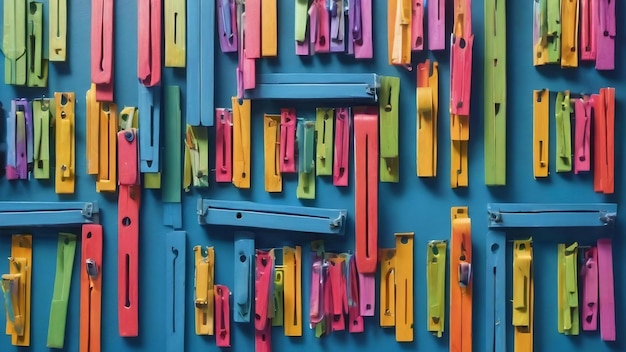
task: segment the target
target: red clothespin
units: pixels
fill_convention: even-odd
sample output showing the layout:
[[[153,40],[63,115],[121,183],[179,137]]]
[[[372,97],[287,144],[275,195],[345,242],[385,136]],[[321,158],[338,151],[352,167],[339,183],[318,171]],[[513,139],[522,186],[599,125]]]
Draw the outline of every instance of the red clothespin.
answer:
[[[161,77],[161,43],[162,31],[161,27],[162,7],[162,0],[138,0],[138,77],[142,84],[148,87],[154,86],[160,83]]]
[[[270,285],[273,284],[273,258],[271,252],[256,250],[255,299],[255,348],[257,352],[271,352],[271,323],[268,314],[269,301],[271,297],[270,290]]]
[[[222,108],[218,108],[216,111],[216,182],[232,182],[232,112],[230,109]]]
[[[348,308],[349,320],[349,329],[350,333],[359,333],[364,331],[363,318],[360,313],[360,309],[359,276],[357,269],[355,257],[350,255],[349,264],[349,284]]]
[[[580,272],[582,279],[582,327],[584,331],[596,331],[597,328],[599,288],[598,283],[598,265],[597,260],[598,252],[596,247],[591,248],[586,250],[584,256],[585,262]]]
[[[280,173],[296,173],[295,150],[296,122],[296,114],[295,109],[285,109],[281,109],[281,136],[279,158],[280,156]]]
[[[343,264],[344,266],[344,259],[336,257],[338,258],[329,258],[329,276],[331,284],[331,289],[332,311],[331,320],[332,331],[340,331],[345,330],[345,323],[344,312],[348,313],[346,289]]]
[[[349,108],[336,108],[335,129],[335,137],[333,175],[333,184],[336,186],[348,186],[348,170],[350,146],[350,128],[351,124],[350,117],[350,112]]]
[[[230,347],[230,304],[229,306],[230,293],[229,289],[223,285],[215,285],[214,288],[215,315],[216,329],[216,345],[219,347]]]
[[[590,171],[591,160],[590,145],[591,144],[590,135],[592,113],[592,104],[587,96],[575,100],[575,140],[574,163],[574,170],[575,174],[582,172]]]
[[[114,35],[113,23],[114,13],[114,0],[92,0],[91,44],[91,81],[96,84],[96,100],[102,102],[102,101],[113,102],[113,81]]]
[[[470,116],[470,103],[472,62],[473,42],[474,36],[472,32],[471,0],[456,0],[460,5],[455,10],[455,17],[459,20],[454,24],[461,29],[452,33],[451,48],[451,75],[450,79],[451,83],[451,105],[450,103],[451,114],[457,115]]]
[[[594,61],[596,58],[596,47],[598,24],[598,15],[597,17],[598,7],[597,0],[581,0],[581,25],[580,29],[581,33],[581,60],[586,61]]]
[[[614,129],[615,125],[615,88],[602,88],[599,95],[592,95],[594,107],[594,171],[594,191],[606,194],[614,194],[614,147],[615,133]]]

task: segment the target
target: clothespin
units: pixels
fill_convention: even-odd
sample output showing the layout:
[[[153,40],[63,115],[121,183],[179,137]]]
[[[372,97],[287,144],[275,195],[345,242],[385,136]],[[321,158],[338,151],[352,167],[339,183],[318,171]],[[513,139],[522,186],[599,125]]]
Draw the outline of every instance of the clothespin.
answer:
[[[272,296],[271,289],[274,276],[273,267],[274,263],[274,259],[271,251],[266,251],[256,250],[255,281],[255,303],[254,307],[255,311],[254,317],[255,335],[255,347],[256,351],[271,351],[271,323],[268,316],[270,300]]]
[[[411,33],[411,51],[420,51],[424,49],[424,0],[417,0],[412,2]]]
[[[208,182],[209,172],[208,160],[209,156],[208,137],[208,128],[204,126],[196,126],[186,125],[185,151],[184,180],[183,185],[185,190],[188,192],[193,181],[193,187],[201,188],[205,188],[209,186]]]
[[[548,167],[549,161],[549,91],[545,89],[533,91],[533,171],[535,179],[542,177],[548,177],[549,171]]]
[[[3,44],[2,49],[5,59],[5,84],[18,85],[25,85],[27,82],[27,47],[26,0],[8,0],[4,2],[4,17]]]
[[[381,83],[381,90],[379,103],[380,129],[380,182],[399,182],[399,143],[398,139],[399,121],[400,78],[396,77],[387,77],[383,76],[380,81]]]
[[[133,128],[137,129],[139,125],[139,112],[137,107],[124,107],[120,112],[118,121],[119,129],[122,130],[130,130]]]
[[[433,62],[431,67],[430,60],[424,62],[417,65],[417,82],[416,97],[418,117],[417,130],[417,177],[435,177],[437,169],[437,132],[438,110],[438,62]]]
[[[584,96],[574,100],[575,108],[575,137],[574,160],[574,170],[575,174],[590,171],[591,167],[591,154],[590,147],[591,143],[590,139],[591,135],[590,131],[591,127],[592,111],[592,102],[588,96]]]
[[[217,296],[214,301],[214,274],[215,264],[214,247],[208,247],[194,246],[195,276],[195,331],[196,335],[214,335],[214,306]],[[215,311],[216,318],[219,312]]]
[[[396,265],[396,260],[395,256],[396,252],[395,248],[384,248],[379,250],[380,264],[380,314],[380,327],[394,327],[396,323],[396,281],[395,277]]]
[[[447,245],[446,241],[431,241],[428,243],[427,256],[427,268],[426,272],[427,282],[427,288],[428,316],[427,329],[440,339],[443,334],[445,323],[445,301],[446,255]]]
[[[55,190],[57,194],[74,194],[75,176],[76,171],[75,164],[75,93],[71,92],[63,92],[65,93],[55,92],[55,99],[56,114],[55,123],[56,145],[56,155]]]
[[[80,274],[80,330],[84,332],[80,334],[80,351],[91,352],[95,352],[100,351],[101,345],[101,317],[102,273],[103,264],[102,259],[102,225],[94,224],[84,224],[82,228]]]
[[[351,32],[353,52],[356,59],[371,59],[373,55],[372,24],[372,0],[351,0],[354,6],[350,6],[349,17],[349,32]]]
[[[31,305],[31,286],[32,264],[32,236],[28,235],[12,235],[11,255],[9,258],[9,274],[1,274],[1,286],[4,296],[4,302],[7,312],[7,324],[6,331],[11,337],[12,345],[17,346],[30,346],[30,325],[31,319],[30,315]]]
[[[561,42],[562,38],[561,13],[561,4],[560,0],[547,0],[547,52],[548,54],[547,63],[558,64],[561,59]]]
[[[118,132],[117,138],[118,146],[118,166],[119,174],[118,181],[119,185],[118,204],[118,312],[119,335],[123,337],[131,337],[138,336],[138,284],[139,280],[138,257],[140,192],[141,190],[140,183],[137,130],[133,128]]]
[[[67,48],[67,0],[51,0],[49,3],[49,52],[48,56],[50,61],[55,62],[63,62],[66,60]]]
[[[262,9],[261,0],[246,0],[244,3],[244,18],[242,21],[242,25],[244,33],[243,38],[244,42],[243,43],[245,51],[239,54],[244,54],[246,59],[257,59],[261,57],[261,41],[263,28],[261,24],[262,20]]]
[[[346,26],[346,16],[345,9],[349,1],[350,0],[327,0],[327,9],[330,14],[330,52],[345,52],[346,48],[345,44],[346,42],[345,38]]]
[[[446,0],[431,0],[430,6],[426,6],[428,11],[428,39],[429,49],[432,51],[445,49],[445,36]]]
[[[230,298],[230,292],[226,286],[222,285],[215,285],[214,288],[216,317],[216,345],[219,347],[230,347],[230,306],[229,302]]]
[[[351,254],[349,254],[346,260],[348,262],[347,275],[347,293],[348,299],[349,333],[362,333],[364,330],[364,324],[360,309],[359,276],[356,263],[355,256]]]
[[[284,283],[284,332],[285,336],[302,336],[302,250],[300,246],[294,247],[283,247],[283,261]]]
[[[295,0],[295,31],[296,51],[296,55],[309,55],[309,40],[310,34],[307,30],[308,27],[307,24],[309,5],[309,0]]]
[[[317,136],[316,141],[316,175],[321,176],[331,176],[333,169],[333,136],[334,130],[333,125],[334,109],[320,108],[316,108],[316,117],[315,132]]]
[[[161,80],[161,63],[162,13],[163,2],[160,0],[138,0],[138,49],[137,53],[138,67],[137,69],[139,82],[146,87],[153,87],[158,85]],[[171,18],[172,14],[168,13],[168,18],[166,18],[166,26],[171,24],[172,20],[177,21],[181,20],[181,17]],[[166,38],[171,39],[172,33],[166,27]],[[168,0],[166,6],[171,10],[172,1]],[[183,49],[185,44],[183,34]],[[183,14],[182,20],[183,22],[185,17]],[[141,99],[141,88],[140,90],[140,101]],[[175,29],[180,29],[177,25]],[[183,33],[186,28],[182,28]],[[182,59],[184,65],[184,55]]]
[[[580,32],[581,38],[580,49],[581,55],[580,59],[583,61],[595,61],[597,46],[596,46],[598,26],[598,4],[597,0],[580,0],[580,9],[581,7],[580,18],[581,23]]]
[[[345,263],[344,258],[337,256],[328,257],[328,271],[331,288],[331,299],[332,303],[331,316],[331,331],[341,331],[345,330],[345,318],[344,314],[348,314],[348,304],[347,299],[345,271],[344,267]]]
[[[316,337],[319,338],[325,329],[326,320],[324,320],[325,316],[325,295],[324,295],[327,278],[328,263],[323,258],[318,256],[319,254],[314,256],[311,271],[311,284],[309,317],[310,327],[316,331]]]
[[[238,30],[235,4],[235,0],[220,0],[216,2],[217,6],[218,32],[220,43],[220,48],[223,53],[232,52],[236,52],[238,47]]]
[[[33,99],[33,116],[34,134],[33,163],[34,177],[37,179],[49,179],[50,175],[50,133],[51,121],[54,117],[55,111],[54,104],[54,100],[50,99],[43,98],[39,99]]]
[[[185,276],[186,252],[186,231],[172,231],[166,234],[165,256],[166,260],[165,277],[165,305],[166,311],[165,315],[166,329],[166,333],[165,338],[167,351],[176,351],[184,348],[185,344]]]
[[[246,189],[250,188],[250,128],[251,107],[250,100],[244,100],[240,103],[236,97],[232,97],[233,120],[232,124],[233,132],[233,149],[232,182],[235,187],[242,189]]]
[[[297,134],[296,138],[298,145],[298,178],[297,199],[315,199],[315,142],[315,122],[298,118],[297,127]]]
[[[451,214],[452,232],[450,246],[450,351],[472,351],[472,303],[473,289],[471,221],[469,216],[467,207],[452,207]]]
[[[615,7],[616,5],[614,0],[597,0],[597,26],[595,31],[596,37],[596,44],[597,48],[596,57],[596,70],[613,70],[615,66],[615,46],[616,28]]]
[[[613,262],[612,239],[604,238],[598,240],[597,244],[598,256],[598,270],[599,304],[600,332],[602,341],[616,341],[615,310],[615,292],[614,285]]]
[[[113,101],[113,94],[114,76],[113,72],[114,52],[114,30],[112,18],[114,17],[114,0],[92,0],[91,45],[91,82],[96,84],[96,100],[101,102],[104,101]]]
[[[412,37],[412,10],[413,6],[411,1],[403,0],[392,0],[387,3],[388,14],[387,18],[388,28],[387,34],[388,40],[388,59],[390,65],[399,65],[411,70],[411,51],[413,46]]]
[[[276,57],[278,54],[278,33],[277,2],[276,0],[261,0],[262,29],[261,30],[261,57]]]
[[[578,67],[578,43],[579,7],[578,0],[571,1],[561,1],[561,24],[562,28],[561,53],[561,67]]]
[[[296,173],[296,159],[295,155],[296,149],[295,139],[296,135],[296,123],[297,121],[295,109],[290,108],[288,109],[281,109],[281,120],[280,127],[281,131],[280,148],[280,173]]]
[[[572,168],[572,154],[571,131],[571,113],[570,94],[568,90],[564,92],[558,92],[557,95],[555,104],[556,126],[556,172],[570,172]]]
[[[28,179],[29,166],[33,161],[33,126],[32,115],[30,105],[26,99],[13,99],[11,102],[11,111],[7,120],[6,139],[8,147],[7,150],[6,176],[8,180],[24,179]]]
[[[326,53],[330,52],[330,22],[329,11],[325,8],[326,0],[312,0],[312,4],[308,11],[309,17],[310,38],[311,46],[313,53]]]
[[[599,94],[592,95],[592,99],[594,106],[594,116],[593,120],[594,134],[594,154],[593,158],[594,176],[594,191],[606,194],[614,194],[614,164],[615,154],[614,147],[615,133],[614,129],[615,123],[615,88],[601,88]]]
[[[28,2],[27,21],[27,31],[28,45],[26,54],[28,63],[27,85],[30,87],[43,87],[47,86],[48,70],[48,60],[43,58],[43,2]]]
[[[598,248],[594,246],[584,251],[584,263],[581,269],[580,274],[582,282],[582,314],[582,327],[583,331],[596,331],[598,328],[598,316],[599,294],[598,271]]]
[[[216,182],[232,182],[232,150],[233,146],[232,135],[233,133],[232,128],[233,124],[232,115],[232,110],[224,108],[218,108],[216,111],[216,162]]]
[[[118,123],[117,108],[116,104],[104,102],[102,103],[96,101],[96,88],[94,83],[91,88],[87,93],[87,164],[88,174],[93,174],[97,175],[96,189],[99,193],[103,191],[113,192],[117,190],[117,183],[116,179],[117,169],[117,143]]]
[[[234,254],[235,268],[235,287],[234,292],[235,296],[234,321],[243,323],[250,322],[252,297],[252,262],[254,259],[254,240],[251,233],[245,232],[235,232]]]
[[[275,270],[273,284],[274,285],[273,290],[272,305],[270,313],[271,313],[272,326],[283,326],[285,314],[284,316],[284,267],[281,265],[275,265]]]
[[[413,251],[414,233],[395,233],[396,251],[395,259],[396,261],[395,275],[396,285],[396,341],[401,342],[412,342],[414,338],[413,325],[414,321],[413,286],[413,269],[414,265],[413,260]]]
[[[565,244],[558,244],[558,332],[567,335],[579,335],[579,313],[578,290],[578,279],[577,281],[578,272],[577,268],[578,264],[578,243],[576,242],[566,248]]]
[[[165,48],[165,67],[185,67],[186,49],[186,8],[184,0],[165,0],[164,5],[164,13],[163,18],[165,30],[164,36]]]
[[[236,72],[237,76],[237,98],[243,99],[245,91],[256,88],[256,59],[260,57],[261,24],[260,17],[260,11],[261,9],[260,0],[255,0],[249,1],[244,5],[244,0],[237,0],[237,15],[240,33],[239,49],[239,58]],[[248,21],[245,17],[251,17]]]
[[[215,3],[211,1],[195,0],[186,0],[186,25],[186,58],[187,84],[185,93],[186,97],[186,123],[195,126],[214,126],[214,99],[209,99],[205,97],[214,97],[215,91],[215,81],[214,77],[215,69],[215,46],[205,44],[214,42],[216,37],[216,18]],[[243,43],[243,38],[239,36],[239,44]],[[243,28],[243,24],[233,28]],[[244,0],[234,0],[239,3]]]
[[[337,108],[335,118],[335,137],[333,175],[333,184],[336,186],[348,186],[348,179],[349,174],[348,170],[350,147],[350,131],[351,127],[350,108]]]
[[[266,192],[282,192],[282,179],[280,171],[280,152],[281,148],[280,141],[280,132],[281,128],[280,124],[281,116],[265,114],[264,117],[264,139],[265,189]]]
[[[178,229],[182,228],[182,202],[181,190],[183,189],[182,174],[181,170],[183,167],[182,159],[181,126],[180,86],[164,86],[164,113],[167,117],[165,120],[164,151],[162,181],[162,193],[164,225]]]
[[[95,84],[91,83],[91,87],[86,94],[86,126],[87,124],[86,132],[87,174],[94,175],[98,175],[99,168],[100,126],[100,104],[96,101],[95,92]],[[115,131],[115,136],[117,136],[117,131]]]
[[[74,234],[60,233],[57,248],[57,258],[53,296],[51,305],[47,339],[47,348],[63,348],[65,335],[67,310],[69,297],[76,244],[76,237]]]
[[[139,125],[142,126],[139,138],[140,171],[145,174],[158,174],[161,170],[161,88],[160,86],[148,87],[138,83],[138,111]],[[134,117],[130,120],[136,120],[134,115],[138,112],[129,110],[128,117]],[[167,129],[164,130],[169,133]]]
[[[514,327],[514,345],[516,351],[525,351],[532,350],[533,343],[534,289],[534,284],[532,258],[532,239],[526,240],[518,240],[514,241],[513,256],[513,296],[512,323]]]
[[[548,0],[540,0],[533,3],[533,62],[534,66],[538,66],[547,64],[549,60],[548,49]]]

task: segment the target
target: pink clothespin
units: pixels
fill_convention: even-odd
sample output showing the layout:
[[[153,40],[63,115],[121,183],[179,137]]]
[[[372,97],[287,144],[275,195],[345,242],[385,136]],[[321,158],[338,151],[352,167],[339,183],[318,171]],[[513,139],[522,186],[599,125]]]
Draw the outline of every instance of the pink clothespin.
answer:
[[[593,331],[597,330],[598,302],[598,292],[599,288],[598,284],[597,247],[593,247],[585,251],[585,262],[580,272],[582,279],[582,327],[584,331]]]
[[[348,169],[350,145],[350,112],[349,108],[336,108],[335,129],[335,141],[333,173],[333,184],[336,186],[348,186]]]
[[[592,104],[587,96],[580,99],[575,99],[575,140],[574,163],[574,171],[576,175],[580,172],[590,171],[591,160],[590,147],[591,109],[592,111]]]
[[[360,315],[364,317],[369,316],[375,316],[375,274],[366,274],[358,272],[359,282],[359,295],[360,311]]]
[[[345,321],[344,312],[348,313],[347,301],[346,286],[343,266],[345,261],[337,258],[331,258],[329,262],[329,276],[331,284],[332,300],[332,316],[331,321],[332,327],[332,331],[341,331],[345,330]]]
[[[269,301],[271,296],[270,291],[270,286],[273,282],[274,275],[273,270],[273,260],[272,256],[269,252],[256,250],[255,281],[255,318],[254,322],[255,328],[255,350],[258,352],[271,352],[271,323],[268,314]]]
[[[450,105],[451,113],[455,115],[470,116],[470,110],[471,77],[472,69],[472,62],[473,42],[474,36],[472,32],[471,13],[471,0],[466,0],[465,7],[467,12],[464,14],[465,18],[463,33],[458,37],[453,33],[451,36],[451,75],[450,79],[451,83],[451,103]]]
[[[349,320],[349,329],[350,333],[359,333],[364,331],[363,317],[361,315],[359,301],[360,301],[359,294],[359,283],[358,279],[359,277],[356,265],[356,261],[354,256],[350,256],[349,263],[349,284],[348,308]]]
[[[330,21],[329,14],[325,6],[325,0],[314,0],[309,10],[310,27],[310,41],[315,53],[326,53],[330,52]]]
[[[280,173],[296,173],[295,150],[296,122],[296,114],[295,109],[290,109],[281,109],[281,141],[279,157],[280,157]]]
[[[349,31],[352,31],[355,58],[360,59],[371,59],[373,56],[372,29],[372,0],[354,0],[354,7],[350,6],[350,15],[353,16],[354,21],[351,21]]]
[[[581,25],[580,29],[581,33],[581,45],[580,43],[581,60],[586,61],[592,61],[596,59],[596,46],[598,23],[598,15],[597,17],[598,7],[597,0],[581,0]]]
[[[599,307],[600,329],[601,337],[603,341],[616,341],[615,312],[615,300],[612,251],[612,239],[599,239],[597,243],[598,280],[599,292]]]
[[[412,3],[412,34],[411,47],[412,51],[420,51],[424,49],[424,13],[423,0],[413,0]]]
[[[245,43],[244,45],[245,49],[245,57],[248,59],[256,59],[261,57],[261,0],[245,0],[245,19],[244,23]]]
[[[232,182],[232,111],[225,108],[217,108],[216,111],[216,168],[216,182]]]
[[[598,26],[596,29],[596,45],[597,50],[596,57],[596,70],[613,70],[615,65],[615,38],[616,34],[615,11],[616,0],[598,0]]]
[[[216,345],[219,347],[230,347],[230,306],[229,301],[230,291],[226,286],[220,285],[215,285],[214,288],[215,316],[216,328]]]
[[[428,43],[430,50],[445,50],[445,6],[446,0],[429,0],[431,1],[428,5]]]
[[[321,258],[314,256],[314,260],[311,272],[311,286],[309,320],[311,328],[313,328],[324,319],[324,297],[325,275],[325,267]]]

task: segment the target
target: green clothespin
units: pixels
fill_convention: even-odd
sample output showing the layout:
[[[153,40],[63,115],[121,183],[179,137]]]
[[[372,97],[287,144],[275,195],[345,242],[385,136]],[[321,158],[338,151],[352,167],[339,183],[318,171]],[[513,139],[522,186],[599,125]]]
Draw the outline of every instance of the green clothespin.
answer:
[[[76,235],[65,233],[59,233],[57,252],[57,261],[53,296],[50,313],[47,342],[47,348],[64,348],[64,343],[67,311],[68,303],[76,245]]]
[[[399,182],[399,154],[398,131],[400,78],[396,77],[381,76],[380,81],[380,96],[379,100],[380,130],[380,182]]]
[[[484,95],[485,101],[485,120],[484,124],[485,138],[484,152],[485,156],[485,184],[491,186],[506,186],[506,8],[505,2],[499,2],[496,8],[496,0],[486,0],[485,5],[485,63],[484,77],[485,91]]]
[[[284,271],[282,266],[275,266],[274,284],[273,301],[273,307],[272,326],[283,326],[284,314]]]
[[[34,99],[33,104],[34,142],[33,160],[34,162],[33,171],[35,179],[50,179],[50,136],[51,118],[55,110],[54,107],[54,99]]]
[[[564,244],[558,244],[558,262],[559,266],[558,275],[558,284],[559,290],[558,295],[558,331],[566,335],[579,335],[579,324],[578,288],[577,275],[578,277],[577,262],[578,243],[576,242],[566,248]]]
[[[49,0],[49,60],[55,62],[63,62],[66,60],[67,30],[67,0]]]
[[[317,145],[316,152],[316,175],[321,176],[332,176],[333,166],[333,135],[334,109],[320,108],[316,108],[316,133],[317,137],[316,144]]]
[[[572,169],[572,152],[571,129],[571,114],[570,95],[569,90],[565,92],[560,92],[557,94],[555,107],[556,123],[556,172],[570,172]]]
[[[447,245],[446,241],[432,241],[428,243],[427,258],[427,300],[428,318],[427,329],[440,339],[443,333],[445,324],[445,289],[446,255]]]
[[[26,85],[27,69],[26,40],[26,0],[4,0],[4,14],[3,51],[5,58],[5,83],[15,85]]]
[[[44,87],[47,85],[48,71],[48,60],[43,59],[43,4],[40,2],[29,1],[28,5],[27,38],[27,52],[28,68],[27,85],[30,87]]]
[[[295,0],[295,40],[299,42],[305,42],[306,38],[307,25],[308,19],[309,4],[309,0]]]
[[[315,199],[315,160],[314,156],[315,128],[315,122],[298,118],[296,135],[299,154],[298,159],[299,163],[298,176],[297,199]]]
[[[560,0],[547,0],[547,31],[548,63],[560,63],[561,45],[561,5]]]

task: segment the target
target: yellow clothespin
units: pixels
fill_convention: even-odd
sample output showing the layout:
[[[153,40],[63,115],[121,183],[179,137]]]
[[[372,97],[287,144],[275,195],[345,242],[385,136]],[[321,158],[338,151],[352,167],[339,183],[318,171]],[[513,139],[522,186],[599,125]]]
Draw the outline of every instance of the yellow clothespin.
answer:
[[[302,336],[302,251],[300,246],[294,247],[283,247],[283,260],[284,282],[284,332],[285,336]]]
[[[165,67],[185,67],[186,54],[186,4],[185,0],[165,0],[164,5],[164,17],[165,31],[164,35],[165,47]]]
[[[99,125],[99,162],[98,175],[96,185],[96,192],[115,192],[117,185],[117,137],[118,127],[117,106],[113,103],[103,102],[99,104]]]
[[[208,134],[208,128],[205,126],[195,126],[187,125],[186,129],[185,148],[184,170],[183,187],[185,191],[189,191],[192,184],[197,188],[205,188],[209,186],[208,178],[209,174],[208,157],[209,159]]]
[[[34,99],[33,104],[34,143],[33,159],[34,165],[34,177],[37,179],[50,179],[50,134],[51,120],[54,116],[55,111],[54,106],[54,101],[50,99]]]
[[[427,306],[428,315],[427,330],[431,332],[436,336],[440,338],[443,334],[445,323],[445,301],[446,257],[447,244],[446,241],[431,241],[428,243],[427,258],[427,294],[428,308]]]
[[[281,116],[265,114],[264,117],[264,151],[265,173],[265,192],[282,192],[282,177],[280,171],[280,124]]]
[[[232,182],[235,187],[242,189],[250,189],[250,125],[251,107],[250,100],[242,100],[241,105],[236,97],[232,97],[233,121],[233,175]]]
[[[468,141],[461,141],[453,140],[451,144],[451,188],[464,187],[468,187]]]
[[[578,0],[572,0],[568,1],[561,1],[561,24],[562,28],[561,35],[562,33],[561,46],[561,67],[578,67],[578,33],[579,13],[578,9],[579,7]]]
[[[381,87],[380,89],[379,112],[380,139],[379,143],[380,147],[380,182],[399,182],[399,143],[398,139],[399,119],[400,78],[383,76],[380,80]]]
[[[261,0],[262,27],[261,36],[261,56],[266,57],[275,57],[278,55],[277,34],[278,33],[277,26],[278,21],[277,16],[277,0]]]
[[[518,240],[514,241],[513,256],[513,295],[512,324],[515,328],[514,333],[514,346],[516,352],[532,351],[533,337],[533,294],[532,253],[532,239],[526,240]]]
[[[66,39],[67,33],[67,0],[49,0],[49,61],[62,62],[66,60],[66,47],[67,43]]]
[[[284,318],[284,265],[275,265],[275,273],[273,283],[274,286],[273,297],[271,301],[272,305],[270,313],[272,321],[272,326],[283,326]]]
[[[334,118],[334,109],[322,108],[316,108],[316,121],[315,128],[317,136],[316,147],[316,175],[321,176],[331,176],[333,171],[333,146],[334,142],[333,137],[334,130],[333,126]]]
[[[75,185],[75,93],[71,92],[55,92],[55,98],[56,116],[55,120],[56,154],[55,190],[57,194],[73,194]]]
[[[214,251],[214,247],[210,247],[194,246],[195,266],[195,327],[196,335],[214,335],[214,266],[215,262]]]
[[[30,346],[30,340],[31,277],[32,269],[32,236],[28,235],[12,235],[12,242],[11,257],[9,257],[9,274],[3,274],[1,277],[1,286],[4,296],[5,307],[7,312],[6,334],[13,336],[11,339],[14,346]]]
[[[389,65],[395,65],[410,66],[411,61],[412,9],[411,1],[407,0],[390,0],[388,3],[388,45]]]
[[[435,177],[437,168],[437,132],[438,110],[438,63],[434,62],[430,66],[430,59],[417,65],[417,80],[416,99],[418,116],[417,129],[417,148],[416,152],[417,158],[417,177]]]
[[[91,88],[87,91],[86,98],[86,124],[87,128],[86,133],[86,145],[87,167],[87,174],[96,175],[98,174],[99,164],[99,141],[100,133],[99,129],[100,125],[100,104],[97,102],[95,92],[95,84],[91,83]]]
[[[533,90],[533,166],[534,178],[544,177],[548,177],[549,151],[549,91],[544,89],[542,90]]]
[[[412,342],[414,338],[413,326],[414,318],[414,314],[413,293],[414,289],[413,282],[413,269],[414,265],[413,260],[413,251],[414,233],[395,233],[396,247],[396,266],[395,270],[396,290],[396,341],[401,342]]]
[[[380,313],[380,327],[394,327],[396,322],[395,316],[396,312],[395,269],[396,261],[396,248],[391,249],[380,249]]]
[[[577,281],[578,273],[578,255],[578,243],[576,242],[566,248],[565,244],[558,244],[558,332],[568,335],[578,335],[580,323],[579,319],[578,280]]]

